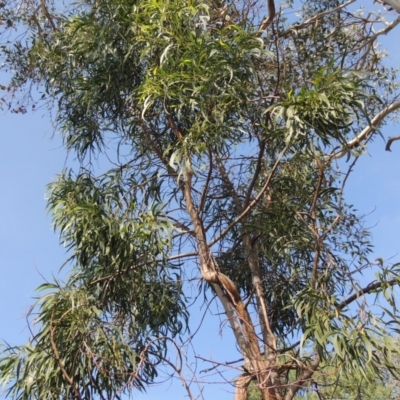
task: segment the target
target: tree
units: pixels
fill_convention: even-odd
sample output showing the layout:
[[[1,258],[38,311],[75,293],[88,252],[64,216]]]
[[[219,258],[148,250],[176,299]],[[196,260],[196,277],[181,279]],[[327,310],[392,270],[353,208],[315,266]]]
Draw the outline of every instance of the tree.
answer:
[[[379,376],[382,367],[393,370],[392,355],[397,348],[391,334],[398,332],[399,319],[393,290],[399,282],[400,265],[369,261],[371,246],[361,215],[343,199],[348,176],[383,122],[399,108],[396,73],[384,65],[384,52],[375,45],[381,35],[387,34],[399,24],[399,18],[386,22],[380,14],[364,13],[336,0],[315,0],[280,8],[271,0],[264,2],[209,0],[86,0],[65,4],[31,0],[17,4],[11,0],[3,4],[3,69],[12,72],[6,104],[15,113],[46,106],[55,111],[55,128],[62,134],[66,149],[76,155],[81,168],[65,170],[49,187],[48,206],[61,241],[69,251],[70,276],[66,282],[45,283],[31,316],[38,327],[27,346],[5,346],[0,364],[0,378],[11,398],[20,399],[113,399],[135,388],[142,390],[155,381],[161,368],[170,368],[182,381],[191,399],[196,397],[185,373],[182,350],[190,344],[190,305],[199,297],[208,305],[218,301],[241,356],[235,381],[237,400],[245,399],[250,383],[257,385],[264,400],[291,400],[318,377],[327,363],[339,373]],[[386,318],[369,305],[370,295],[384,297]],[[371,269],[376,279],[362,285],[362,273]],[[227,367],[214,361],[210,368]]]

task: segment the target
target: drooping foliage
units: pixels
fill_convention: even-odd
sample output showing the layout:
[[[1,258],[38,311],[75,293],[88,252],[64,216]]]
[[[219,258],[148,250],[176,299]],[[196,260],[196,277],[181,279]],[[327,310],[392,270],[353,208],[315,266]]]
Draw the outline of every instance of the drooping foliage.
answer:
[[[235,380],[237,400],[245,399],[252,380],[265,400],[292,400],[301,388],[308,387],[328,363],[342,374],[378,375],[382,365],[393,370],[391,358],[396,347],[390,335],[398,330],[399,321],[393,291],[399,280],[399,266],[370,263],[371,245],[361,215],[344,200],[344,188],[350,172],[383,119],[397,109],[395,72],[384,66],[384,55],[375,44],[380,35],[394,29],[400,20],[388,21],[385,30],[373,33],[382,16],[371,14],[367,18],[355,8],[335,0],[316,0],[279,7],[271,0],[267,2],[188,0],[104,0],[58,3],[23,1],[17,8],[13,0],[3,4],[3,69],[12,72],[6,105],[15,113],[46,106],[53,111],[56,130],[63,138],[66,149],[76,155],[80,168],[63,172],[49,187],[49,209],[61,241],[68,250],[70,275],[65,283],[44,284],[32,316],[37,326],[27,346],[6,346],[0,364],[0,379],[12,399],[94,398],[109,399],[155,382],[161,368],[172,368],[193,398],[180,361],[174,364],[167,352],[180,353],[188,342],[192,296],[199,286],[205,303],[216,297],[233,332],[244,372]],[[368,305],[369,294],[386,296],[390,324]],[[358,280],[367,268],[376,271],[376,279],[364,286]],[[348,165],[339,160],[347,154]]]

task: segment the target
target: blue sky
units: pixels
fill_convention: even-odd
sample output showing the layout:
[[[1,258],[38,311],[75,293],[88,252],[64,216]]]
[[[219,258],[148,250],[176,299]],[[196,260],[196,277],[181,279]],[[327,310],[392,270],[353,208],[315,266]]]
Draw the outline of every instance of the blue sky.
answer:
[[[13,344],[22,344],[28,339],[28,333],[24,317],[33,301],[34,289],[43,282],[43,277],[52,280],[52,274],[58,275],[59,269],[64,260],[64,249],[58,245],[58,239],[51,226],[51,221],[46,212],[45,187],[61,171],[65,164],[66,156],[59,137],[52,137],[53,130],[48,117],[41,111],[35,113],[29,112],[24,115],[1,113],[0,183],[0,339]],[[348,183],[346,199],[359,209],[361,213],[368,213],[367,225],[372,227],[373,241],[376,247],[374,258],[379,257],[400,261],[400,141],[392,143],[392,152],[385,152],[384,142],[378,138],[359,162]],[[205,356],[224,361],[233,359],[237,356],[229,353],[227,344],[229,331],[222,337],[218,335],[219,323],[208,318],[205,325],[206,329],[195,339],[207,349]],[[171,385],[167,384],[150,391],[148,395],[136,394],[132,397],[138,400],[172,399],[183,398],[184,394],[178,382]],[[384,46],[391,51],[390,64],[400,66],[400,42],[392,39],[400,36],[400,26],[388,38],[383,40]],[[220,400],[233,399],[231,388],[225,385],[215,385],[207,390]],[[400,135],[400,126],[391,123],[382,130],[385,137]],[[5,84],[5,78],[0,76],[0,83]],[[221,381],[217,375],[216,380]]]

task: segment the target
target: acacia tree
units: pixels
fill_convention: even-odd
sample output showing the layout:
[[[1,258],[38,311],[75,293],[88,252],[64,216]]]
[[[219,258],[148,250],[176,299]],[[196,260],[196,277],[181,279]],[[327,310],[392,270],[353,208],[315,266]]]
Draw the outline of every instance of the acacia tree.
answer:
[[[190,341],[190,297],[197,289],[207,306],[214,301],[219,303],[242,358],[234,384],[236,400],[245,399],[250,382],[258,387],[264,400],[291,400],[318,375],[326,362],[340,374],[380,375],[381,367],[392,369],[391,355],[396,347],[389,334],[398,330],[399,318],[392,289],[399,283],[400,265],[370,262],[371,245],[361,216],[342,198],[349,174],[386,117],[399,109],[395,72],[383,65],[385,53],[377,48],[377,40],[400,24],[399,18],[387,22],[380,13],[358,10],[354,0],[316,0],[279,6],[272,1],[176,0],[87,0],[53,4],[43,0],[3,1],[3,69],[12,73],[5,104],[15,113],[46,106],[55,113],[54,122],[69,152],[75,153],[81,167],[63,171],[49,187],[48,206],[61,241],[69,251],[70,274],[66,282],[44,283],[39,289],[45,292],[31,314],[36,327],[27,346],[5,346],[0,364],[0,379],[12,399],[112,399],[155,382],[160,369],[169,368],[180,377],[191,399],[197,397],[186,376],[181,352]],[[386,297],[390,323],[368,305],[369,294]],[[370,267],[377,278],[363,286],[359,281],[360,275]],[[227,367],[213,360],[211,368]],[[177,354],[177,363],[168,355]]]

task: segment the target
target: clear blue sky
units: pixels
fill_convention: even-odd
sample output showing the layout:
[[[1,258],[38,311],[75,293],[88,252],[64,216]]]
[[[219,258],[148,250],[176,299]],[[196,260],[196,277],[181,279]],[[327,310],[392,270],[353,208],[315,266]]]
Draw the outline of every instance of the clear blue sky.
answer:
[[[45,187],[65,165],[66,154],[58,137],[51,138],[53,131],[48,117],[40,111],[36,113],[29,112],[25,115],[18,115],[7,113],[1,114],[0,166],[0,339],[13,344],[21,344],[27,341],[28,335],[24,316],[32,303],[35,288],[44,281],[42,276],[51,280],[53,274],[57,276],[64,259],[64,249],[58,245],[58,239],[51,227],[51,219],[46,215]],[[367,217],[368,225],[372,227],[375,257],[390,258],[400,261],[400,141],[392,143],[392,153],[384,151],[384,142],[380,139],[376,139],[368,153],[362,157],[350,179],[347,188],[347,200],[353,204],[363,213],[372,213]],[[219,324],[208,319],[196,340],[206,351],[205,356],[224,361],[234,359],[237,355],[229,353],[232,347],[223,345],[230,339],[228,329],[223,337],[219,336]],[[173,400],[185,398],[179,383],[163,385],[145,395],[136,393],[133,397],[138,400]],[[390,64],[400,66],[400,42],[392,39],[400,37],[400,26],[387,39],[383,40],[384,46],[391,51]],[[226,385],[215,385],[208,389],[204,398],[233,399],[231,389]],[[390,124],[383,129],[384,137],[400,135],[400,126]],[[5,84],[5,78],[0,75],[0,84]],[[215,380],[222,380],[216,375]]]

